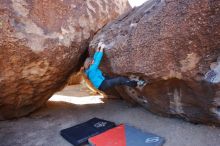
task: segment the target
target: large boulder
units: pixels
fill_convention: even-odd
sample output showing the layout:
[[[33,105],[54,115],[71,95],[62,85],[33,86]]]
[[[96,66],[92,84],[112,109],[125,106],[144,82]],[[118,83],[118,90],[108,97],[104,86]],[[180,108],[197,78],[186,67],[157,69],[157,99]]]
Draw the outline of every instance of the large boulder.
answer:
[[[126,0],[45,0],[0,0],[0,120],[5,119],[19,117],[28,114],[43,105],[53,93],[62,88],[70,74],[78,68],[80,57],[85,51],[88,46],[88,42],[93,35],[108,22],[129,9],[130,9],[130,6]]]
[[[117,89],[122,96],[142,105],[147,109],[160,115],[184,118],[185,120],[197,123],[203,123],[220,125],[220,33],[220,1],[210,0],[150,0],[141,6],[133,9],[116,20],[110,23],[97,33],[90,44],[91,47],[96,47],[100,41],[106,45],[105,54],[101,67],[104,72],[113,75],[118,75],[127,76],[135,80],[141,79],[148,80],[149,84],[137,88],[121,87]],[[91,49],[90,53],[91,55],[95,52]]]

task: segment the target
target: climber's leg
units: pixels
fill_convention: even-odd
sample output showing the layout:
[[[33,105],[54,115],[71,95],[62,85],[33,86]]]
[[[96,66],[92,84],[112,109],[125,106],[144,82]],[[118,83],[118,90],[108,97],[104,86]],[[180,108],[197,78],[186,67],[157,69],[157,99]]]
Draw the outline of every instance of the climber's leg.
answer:
[[[137,85],[137,81],[133,81],[125,77],[114,77],[116,78],[106,79],[104,80],[99,88],[101,90],[105,90],[112,87],[120,85],[124,85],[132,87],[136,87]]]

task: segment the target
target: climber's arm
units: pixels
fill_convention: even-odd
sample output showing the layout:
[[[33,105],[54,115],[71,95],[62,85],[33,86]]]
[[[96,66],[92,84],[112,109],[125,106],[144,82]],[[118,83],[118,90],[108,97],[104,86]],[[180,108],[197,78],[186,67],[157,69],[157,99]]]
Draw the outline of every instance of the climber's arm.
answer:
[[[94,62],[90,67],[90,69],[94,69],[98,68],[99,65],[103,56],[103,48],[102,51],[99,51],[95,53],[94,58]]]
[[[103,56],[103,51],[105,47],[105,46],[106,45],[102,44],[100,45],[96,48],[96,52],[95,52],[94,56],[93,60],[94,58],[94,62],[90,67],[90,69],[97,69],[100,63]]]

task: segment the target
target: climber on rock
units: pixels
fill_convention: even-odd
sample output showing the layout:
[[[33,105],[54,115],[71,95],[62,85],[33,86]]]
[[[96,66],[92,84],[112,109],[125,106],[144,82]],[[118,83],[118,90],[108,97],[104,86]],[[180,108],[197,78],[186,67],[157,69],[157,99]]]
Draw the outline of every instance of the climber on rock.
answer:
[[[120,76],[121,77],[116,77],[112,78],[105,76],[103,76],[102,72],[99,68],[99,65],[101,61],[103,54],[104,47],[105,47],[103,43],[102,45],[98,45],[98,46],[95,53],[93,58],[89,57],[86,60],[84,64],[84,69],[85,73],[93,85],[93,86],[102,91],[104,91],[109,88],[120,85],[124,85],[132,87],[136,87],[137,85],[141,86],[145,84],[146,83],[142,80],[134,81],[136,80],[131,80],[128,78]]]

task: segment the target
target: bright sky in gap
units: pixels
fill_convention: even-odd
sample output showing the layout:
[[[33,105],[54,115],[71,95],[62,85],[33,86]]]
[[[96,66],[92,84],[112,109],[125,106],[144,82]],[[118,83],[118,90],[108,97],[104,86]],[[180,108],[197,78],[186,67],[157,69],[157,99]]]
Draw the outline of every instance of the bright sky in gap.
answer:
[[[132,7],[136,6],[140,6],[141,5],[145,2],[149,0],[128,0],[130,4]]]

